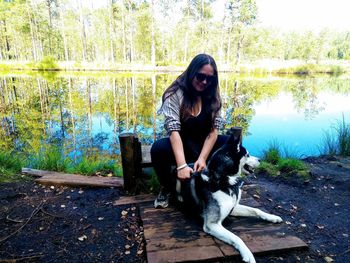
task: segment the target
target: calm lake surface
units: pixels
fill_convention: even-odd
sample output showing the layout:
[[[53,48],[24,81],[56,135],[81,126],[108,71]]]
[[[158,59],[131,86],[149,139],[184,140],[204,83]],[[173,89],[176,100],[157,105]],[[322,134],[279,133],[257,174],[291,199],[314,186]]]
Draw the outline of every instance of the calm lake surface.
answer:
[[[161,95],[176,77],[176,74],[87,73],[83,75],[65,73],[43,75],[14,72],[0,75],[0,146],[4,149],[19,151],[27,153],[37,153],[50,145],[61,146],[65,154],[75,160],[84,155],[92,155],[119,160],[119,149],[118,134],[125,132],[137,132],[142,142],[148,144],[165,135],[161,118],[156,113],[160,106]],[[315,77],[268,76],[240,75],[220,73],[220,88],[223,101],[223,112],[227,121],[226,127],[243,126],[245,133],[244,144],[253,155],[261,156],[263,151],[273,142],[279,143],[287,154],[302,157],[321,154],[319,150],[325,131],[344,117],[348,123],[350,119],[350,76],[333,77],[324,75]]]

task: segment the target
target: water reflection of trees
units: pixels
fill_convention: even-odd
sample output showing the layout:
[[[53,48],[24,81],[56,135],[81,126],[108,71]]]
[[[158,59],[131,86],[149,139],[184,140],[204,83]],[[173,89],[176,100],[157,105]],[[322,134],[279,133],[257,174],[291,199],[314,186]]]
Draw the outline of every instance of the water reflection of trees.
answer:
[[[0,146],[4,149],[15,149],[29,154],[38,152],[48,144],[55,144],[61,146],[66,154],[70,156],[77,162],[81,156],[104,156],[111,158],[118,159],[119,154],[118,135],[123,132],[137,132],[142,143],[151,143],[157,138],[164,136],[164,131],[161,117],[155,113],[159,107],[162,93],[177,76],[165,74],[135,75],[120,75],[88,76],[63,76],[47,77],[13,76],[0,78]],[[297,110],[303,111],[306,118],[315,118],[324,107],[318,98],[320,91],[328,90],[346,94],[350,92],[346,79],[329,78],[281,79],[245,77],[229,74],[221,74],[220,83],[224,111],[228,123],[227,127],[240,126],[247,132],[251,120],[255,113],[253,109],[255,104],[276,97],[282,89],[291,93]]]

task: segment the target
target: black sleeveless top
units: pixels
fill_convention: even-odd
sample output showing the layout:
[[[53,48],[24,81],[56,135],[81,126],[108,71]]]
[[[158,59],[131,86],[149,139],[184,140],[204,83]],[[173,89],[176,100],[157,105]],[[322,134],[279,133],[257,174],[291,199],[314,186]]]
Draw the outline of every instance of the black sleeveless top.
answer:
[[[181,128],[180,135],[182,139],[184,146],[185,150],[193,152],[195,155],[199,155],[205,140],[209,134],[212,128],[211,118],[211,114],[206,111],[204,107],[202,107],[201,111],[198,116],[191,116],[186,120],[181,122]]]

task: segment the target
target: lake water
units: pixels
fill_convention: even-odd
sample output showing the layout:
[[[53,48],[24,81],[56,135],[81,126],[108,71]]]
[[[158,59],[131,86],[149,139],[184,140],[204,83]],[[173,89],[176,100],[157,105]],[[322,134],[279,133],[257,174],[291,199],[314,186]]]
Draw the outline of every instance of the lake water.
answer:
[[[156,74],[108,73],[98,74],[88,73],[81,75],[65,73],[39,75],[14,72],[0,76],[0,147],[30,153],[38,152],[44,147],[51,144],[63,146],[64,153],[76,159],[83,155],[98,155],[102,157],[119,159],[118,134],[125,132],[137,132],[143,144],[150,144],[157,138],[164,136],[162,118],[156,114],[162,94],[178,74]],[[278,142],[287,153],[300,157],[320,154],[319,150],[324,132],[343,117],[348,123],[350,119],[350,76],[287,77],[222,74],[220,76],[220,88],[223,101],[223,112],[227,120],[227,127],[242,126],[245,132],[244,144],[253,155],[261,156],[262,152],[273,142]]]

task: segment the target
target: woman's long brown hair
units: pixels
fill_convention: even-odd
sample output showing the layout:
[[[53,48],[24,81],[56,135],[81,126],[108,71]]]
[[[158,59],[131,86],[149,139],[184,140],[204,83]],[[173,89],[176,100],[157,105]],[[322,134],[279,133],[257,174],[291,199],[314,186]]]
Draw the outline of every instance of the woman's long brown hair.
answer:
[[[212,128],[214,128],[214,119],[216,115],[221,108],[221,99],[219,91],[219,84],[217,67],[214,59],[210,55],[204,54],[199,54],[194,57],[187,68],[165,91],[162,97],[163,104],[165,100],[179,89],[183,90],[184,96],[183,101],[180,110],[180,116],[181,120],[187,120],[191,115],[191,111],[196,102],[197,97],[197,93],[192,84],[193,78],[194,80],[196,74],[203,66],[207,65],[211,65],[214,71],[214,81],[201,93],[202,99],[202,110],[204,110],[208,113],[211,113],[211,118]]]

